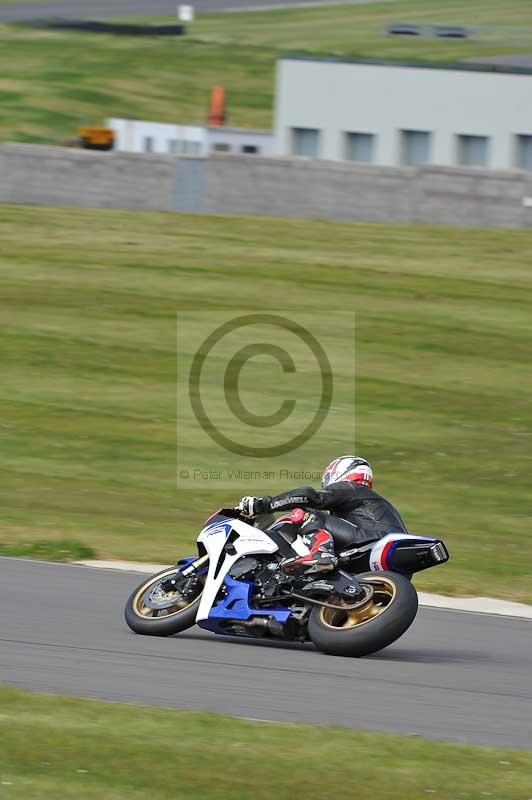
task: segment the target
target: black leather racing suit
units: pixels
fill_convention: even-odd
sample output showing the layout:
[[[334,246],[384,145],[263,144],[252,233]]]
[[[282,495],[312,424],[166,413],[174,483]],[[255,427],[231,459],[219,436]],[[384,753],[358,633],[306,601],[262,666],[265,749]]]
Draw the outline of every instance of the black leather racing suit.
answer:
[[[336,549],[359,545],[375,541],[392,532],[408,532],[398,511],[390,502],[373,490],[363,485],[348,481],[340,481],[318,491],[308,485],[276,496],[263,498],[264,511],[281,512],[299,507],[313,510],[301,527],[301,533],[307,537],[312,550],[312,537],[319,532],[324,530],[331,534]],[[321,513],[328,510],[331,516]]]

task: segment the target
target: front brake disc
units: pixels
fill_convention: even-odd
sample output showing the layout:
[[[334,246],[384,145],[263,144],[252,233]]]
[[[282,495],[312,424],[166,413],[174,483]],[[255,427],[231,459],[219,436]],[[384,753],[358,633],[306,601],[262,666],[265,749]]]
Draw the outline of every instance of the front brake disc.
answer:
[[[168,583],[167,579],[164,580],[154,586],[151,590],[144,595],[143,602],[147,607],[156,610],[164,609],[171,607],[184,600],[182,594],[175,588],[170,591],[166,591],[163,588],[163,584]]]

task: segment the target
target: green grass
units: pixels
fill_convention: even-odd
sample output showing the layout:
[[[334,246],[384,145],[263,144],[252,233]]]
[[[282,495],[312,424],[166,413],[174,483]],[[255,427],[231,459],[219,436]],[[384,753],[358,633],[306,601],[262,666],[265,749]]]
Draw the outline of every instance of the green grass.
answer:
[[[268,800],[273,796],[281,800],[304,797],[310,800],[329,800],[342,795],[362,800],[395,800],[399,795],[410,800],[422,800],[431,795],[440,800],[482,800],[487,796],[509,800],[525,800],[530,796],[532,781],[532,760],[529,752],[429,742],[409,737],[359,732],[324,726],[270,724],[233,719],[212,713],[182,712],[33,694],[5,688],[0,689],[1,718],[7,732],[0,750],[0,794],[13,800],[39,800],[49,798],[96,800],[134,800],[148,797],[158,800]]]
[[[327,350],[335,355],[339,391],[325,429],[305,447],[303,468],[315,470],[352,446],[351,421],[355,413],[349,380],[354,369],[348,345],[337,333],[332,312],[357,311],[357,449],[374,463],[377,489],[399,506],[410,529],[444,535],[454,556],[449,564],[420,575],[416,585],[429,590],[532,601],[529,468],[532,413],[530,402],[532,232],[362,224],[0,206],[0,287],[3,335],[0,356],[0,445],[2,453],[0,539],[4,544],[74,540],[100,555],[165,563],[193,549],[198,526],[215,507],[234,502],[243,493],[290,489],[290,481],[198,481],[176,492],[176,311],[181,310],[194,325],[207,312],[250,310],[306,310]],[[194,424],[180,428],[181,464],[222,467],[228,460]],[[251,411],[279,407],[276,381],[261,382],[251,395]],[[311,371],[298,383],[301,396],[312,395]],[[270,431],[261,429],[254,441],[268,441]],[[186,398],[186,386],[179,384],[179,398]],[[297,462],[298,454],[286,459],[288,467]]]
[[[70,561],[94,558],[95,554],[91,548],[79,542],[71,540],[55,540],[47,541],[15,541],[8,543],[0,542],[0,556],[4,556],[32,558],[44,560],[63,561]]]
[[[272,117],[275,61],[280,52],[293,51],[385,58],[453,61],[468,57],[530,51],[530,43],[521,46],[484,42],[418,40],[382,36],[383,26],[392,19],[498,25],[532,28],[532,13],[529,0],[475,0],[466,4],[458,0],[402,0],[398,2],[262,12],[199,15],[184,38],[144,38],[76,33],[0,25],[0,138],[31,142],[58,141],[73,138],[80,122],[99,122],[107,116],[129,116],[153,120],[202,123],[206,120],[210,89],[214,83],[223,82],[228,90],[229,124],[271,127]]]

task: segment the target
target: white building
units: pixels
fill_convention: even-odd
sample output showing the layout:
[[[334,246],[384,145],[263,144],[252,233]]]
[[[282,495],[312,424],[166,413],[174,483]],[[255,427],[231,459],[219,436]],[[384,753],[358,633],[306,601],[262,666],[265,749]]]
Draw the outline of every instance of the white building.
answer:
[[[164,154],[179,155],[206,156],[213,152],[220,152],[236,154],[256,154],[264,156],[271,155],[274,149],[272,132],[242,128],[195,126],[190,126],[117,118],[106,119],[106,125],[115,131],[115,151],[144,153],[149,152]]]
[[[532,69],[479,65],[397,64],[328,58],[283,57],[278,61],[275,118],[276,152],[280,155],[304,156],[338,161],[343,160],[384,166],[429,164],[447,166],[461,165],[499,169],[532,169]]]

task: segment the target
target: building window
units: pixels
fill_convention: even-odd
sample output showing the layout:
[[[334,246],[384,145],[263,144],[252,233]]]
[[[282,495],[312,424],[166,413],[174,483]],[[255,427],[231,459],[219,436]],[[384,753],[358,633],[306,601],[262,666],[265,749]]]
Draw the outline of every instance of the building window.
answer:
[[[402,130],[400,133],[400,160],[403,165],[419,165],[431,163],[432,136],[431,132],[414,130]]]
[[[532,135],[517,135],[515,138],[515,166],[521,169],[532,171]]]
[[[458,135],[457,140],[457,164],[465,166],[488,166],[489,137],[481,136]]]
[[[241,152],[245,154],[257,154],[259,151],[258,147],[254,145],[243,145],[241,148]]]
[[[143,148],[145,153],[150,153],[154,152],[154,141],[153,137],[149,136],[145,136],[147,137],[144,137],[144,146]]]
[[[220,143],[214,143],[212,149],[217,152],[230,152],[231,150],[231,146],[226,143],[222,143],[218,142]]]
[[[304,128],[292,128],[292,155],[314,158],[318,157],[319,153],[319,145],[320,131],[316,129]]]
[[[183,140],[181,143],[181,150],[182,154],[192,156],[199,155],[201,151],[201,144],[199,141],[189,140]]]
[[[178,143],[176,139],[171,139],[167,140],[167,149],[168,153],[172,154],[176,154],[177,152],[177,145]]]
[[[374,160],[374,143],[376,138],[374,134],[363,133],[345,132],[345,160],[362,163],[372,163]]]

